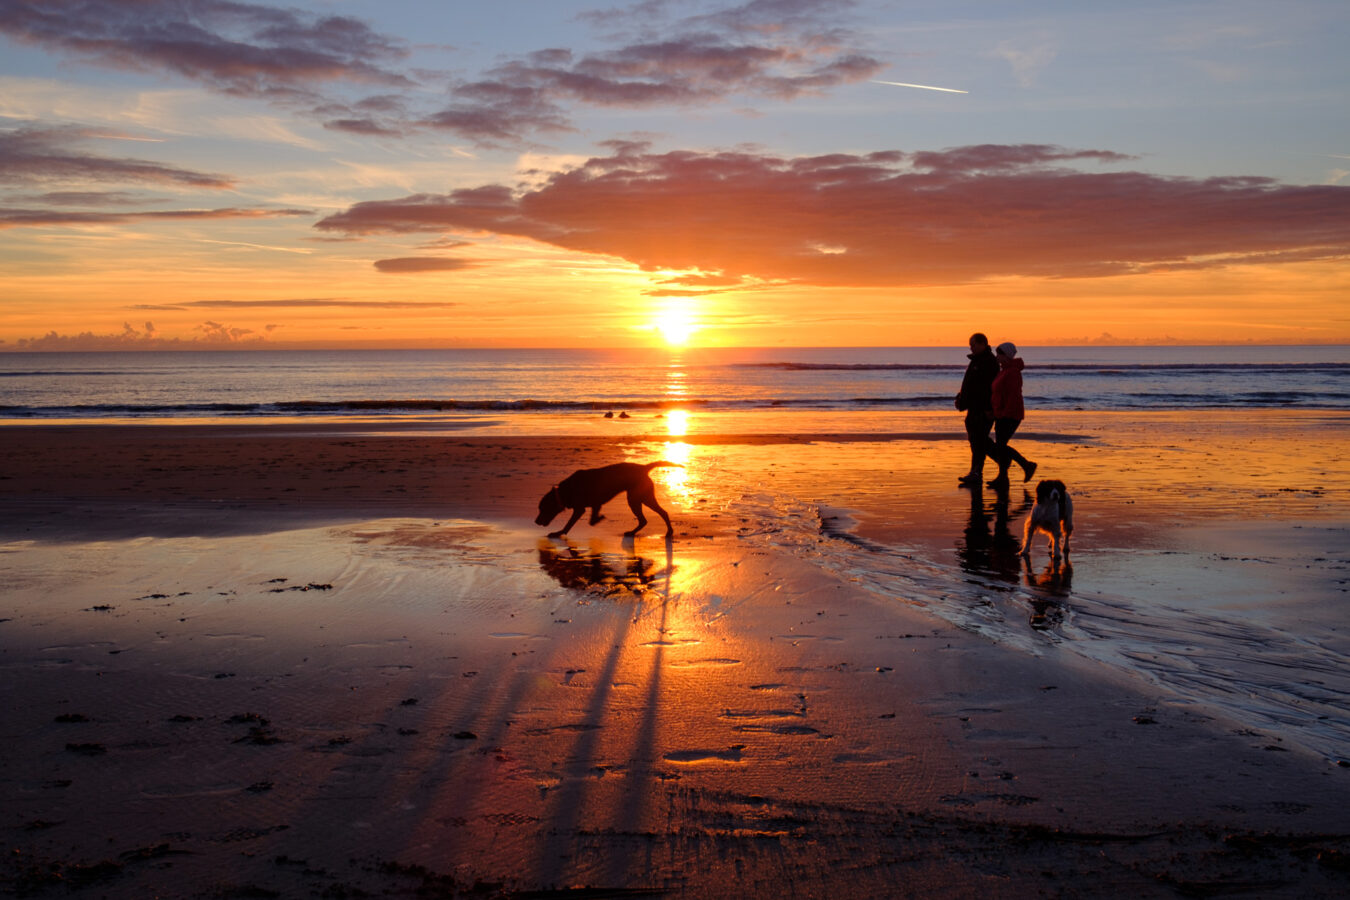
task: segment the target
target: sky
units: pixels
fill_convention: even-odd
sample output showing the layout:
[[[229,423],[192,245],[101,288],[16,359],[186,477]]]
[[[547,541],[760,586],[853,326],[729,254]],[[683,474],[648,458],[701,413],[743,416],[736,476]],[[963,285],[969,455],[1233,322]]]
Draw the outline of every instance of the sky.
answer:
[[[955,346],[977,329],[1025,345],[1115,343],[1350,343],[1350,5],[1341,0],[1140,0],[983,0],[648,0],[644,2],[324,0],[281,4],[211,0],[3,0],[0,28],[0,351],[348,347]]]

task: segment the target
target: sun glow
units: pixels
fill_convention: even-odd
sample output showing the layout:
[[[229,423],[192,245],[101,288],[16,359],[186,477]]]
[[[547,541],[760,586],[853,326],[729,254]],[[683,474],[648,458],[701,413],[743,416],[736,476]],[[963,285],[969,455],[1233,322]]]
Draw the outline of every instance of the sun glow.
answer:
[[[668,298],[659,313],[654,326],[669,346],[685,346],[698,328],[698,324],[690,301],[683,299]]]
[[[654,470],[652,474],[654,480],[661,482],[670,493],[680,495],[683,502],[690,503],[692,496],[692,485],[688,468],[691,456],[692,446],[684,441],[674,440],[667,442],[664,446],[661,458],[669,462],[676,463],[676,467],[664,467]]]
[[[688,411],[681,409],[672,409],[667,412],[667,433],[673,437],[682,437],[686,435],[688,430]]]

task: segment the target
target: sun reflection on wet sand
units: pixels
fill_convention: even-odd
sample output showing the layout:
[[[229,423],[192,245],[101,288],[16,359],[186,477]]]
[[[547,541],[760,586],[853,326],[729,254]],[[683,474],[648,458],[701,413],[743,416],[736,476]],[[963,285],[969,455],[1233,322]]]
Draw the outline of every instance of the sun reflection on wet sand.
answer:
[[[673,467],[665,467],[654,470],[652,474],[653,480],[684,502],[691,502],[694,497],[694,484],[701,480],[689,472],[693,446],[682,440],[671,440],[664,444],[660,458],[678,465]],[[676,403],[688,401],[688,390],[680,357],[673,356],[667,373],[668,379],[665,389],[667,400]],[[670,438],[682,438],[688,435],[690,430],[690,412],[681,406],[674,406],[665,412],[665,431]]]

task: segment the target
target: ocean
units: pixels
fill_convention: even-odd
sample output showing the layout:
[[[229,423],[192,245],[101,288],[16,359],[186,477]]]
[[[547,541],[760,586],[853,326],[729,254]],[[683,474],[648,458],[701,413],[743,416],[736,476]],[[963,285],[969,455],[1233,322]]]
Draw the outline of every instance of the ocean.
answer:
[[[310,417],[417,418],[482,415],[524,417],[541,414],[590,417],[602,411],[638,413],[674,409],[720,413],[784,410],[844,412],[858,410],[947,411],[966,363],[965,348],[760,348],[680,350],[431,350],[0,353],[0,419],[169,419]],[[1030,408],[1052,410],[1119,410],[1289,407],[1350,410],[1350,346],[1105,347],[1024,347],[1026,397]]]

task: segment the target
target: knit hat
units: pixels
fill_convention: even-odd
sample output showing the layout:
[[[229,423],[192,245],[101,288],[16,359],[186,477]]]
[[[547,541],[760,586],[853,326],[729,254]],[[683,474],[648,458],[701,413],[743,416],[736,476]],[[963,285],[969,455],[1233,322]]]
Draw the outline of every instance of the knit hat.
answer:
[[[1010,342],[1002,342],[996,349],[996,353],[1012,358],[1016,357],[1017,349],[1014,343]]]

